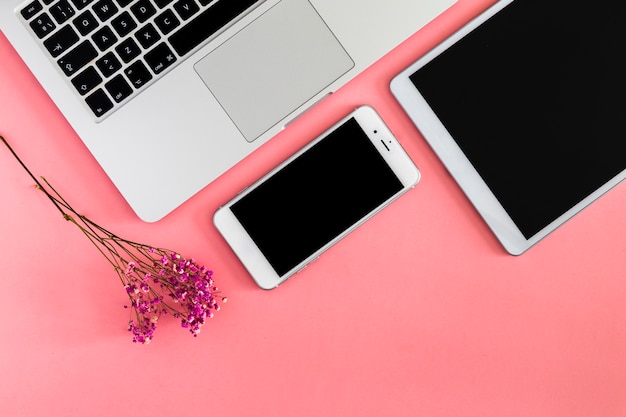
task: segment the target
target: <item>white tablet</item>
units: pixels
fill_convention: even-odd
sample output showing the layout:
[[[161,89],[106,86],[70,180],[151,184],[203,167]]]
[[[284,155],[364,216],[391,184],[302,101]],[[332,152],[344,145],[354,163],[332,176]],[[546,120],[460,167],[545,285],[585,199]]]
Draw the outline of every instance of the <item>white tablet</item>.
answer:
[[[601,4],[563,0],[501,0],[392,80],[391,90],[441,160],[509,253],[519,255],[622,180],[626,174],[626,7],[624,2],[605,2]]]

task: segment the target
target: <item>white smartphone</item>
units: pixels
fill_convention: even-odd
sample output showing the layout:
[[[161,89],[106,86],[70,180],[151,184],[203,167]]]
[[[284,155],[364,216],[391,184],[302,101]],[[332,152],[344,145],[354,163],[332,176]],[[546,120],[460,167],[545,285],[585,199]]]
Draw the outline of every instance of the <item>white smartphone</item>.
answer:
[[[214,218],[215,225],[258,285],[264,289],[273,289],[306,266],[335,243],[416,184],[421,176],[418,169],[376,112],[370,107],[364,106],[357,109],[216,211]]]

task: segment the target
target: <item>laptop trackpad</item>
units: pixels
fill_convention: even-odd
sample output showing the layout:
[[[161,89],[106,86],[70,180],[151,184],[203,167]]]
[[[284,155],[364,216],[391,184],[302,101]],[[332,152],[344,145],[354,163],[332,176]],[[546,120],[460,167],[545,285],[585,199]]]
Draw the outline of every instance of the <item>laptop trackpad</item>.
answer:
[[[260,17],[195,64],[194,68],[247,140],[251,142],[299,107],[353,67],[354,63],[307,0],[283,0]]]

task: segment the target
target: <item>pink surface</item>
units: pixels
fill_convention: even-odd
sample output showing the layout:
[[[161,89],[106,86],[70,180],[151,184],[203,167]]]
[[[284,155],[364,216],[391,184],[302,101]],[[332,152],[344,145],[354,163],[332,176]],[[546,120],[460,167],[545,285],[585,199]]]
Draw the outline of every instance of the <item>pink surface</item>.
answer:
[[[108,264],[73,226],[63,221],[6,150],[0,149],[0,251],[3,257],[0,303],[0,416],[150,416],[187,415],[250,416],[626,416],[626,244],[623,214],[626,204],[625,184],[617,187],[520,258],[507,255],[393,99],[387,87],[391,77],[492,2],[484,0],[461,0],[458,5],[159,223],[143,224],[131,211],[2,35],[0,39],[0,131],[37,175],[45,175],[79,211],[124,237],[175,249],[210,266],[229,301],[195,340],[173,320],[163,320],[151,345],[133,345],[126,329],[125,292]],[[279,289],[269,292],[258,289],[213,227],[210,218],[217,207],[359,103],[377,108],[424,174],[420,184]]]

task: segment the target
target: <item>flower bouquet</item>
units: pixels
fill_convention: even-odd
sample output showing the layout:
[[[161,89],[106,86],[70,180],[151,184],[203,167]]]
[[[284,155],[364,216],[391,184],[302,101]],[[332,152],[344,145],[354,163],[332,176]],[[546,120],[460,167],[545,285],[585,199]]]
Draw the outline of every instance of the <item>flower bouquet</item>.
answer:
[[[227,298],[221,296],[214,282],[211,270],[197,263],[194,259],[186,258],[173,251],[135,242],[119,237],[75,211],[72,207],[54,188],[45,178],[37,179],[22,161],[4,138],[0,136],[2,141],[40,189],[61,213],[64,219],[76,225],[113,267],[126,291],[130,302],[125,307],[131,311],[127,330],[131,332],[133,342],[147,344],[153,339],[159,319],[165,315],[171,315],[180,320],[181,326],[189,330],[194,336],[198,335],[202,327],[220,308],[220,302],[226,302]]]

